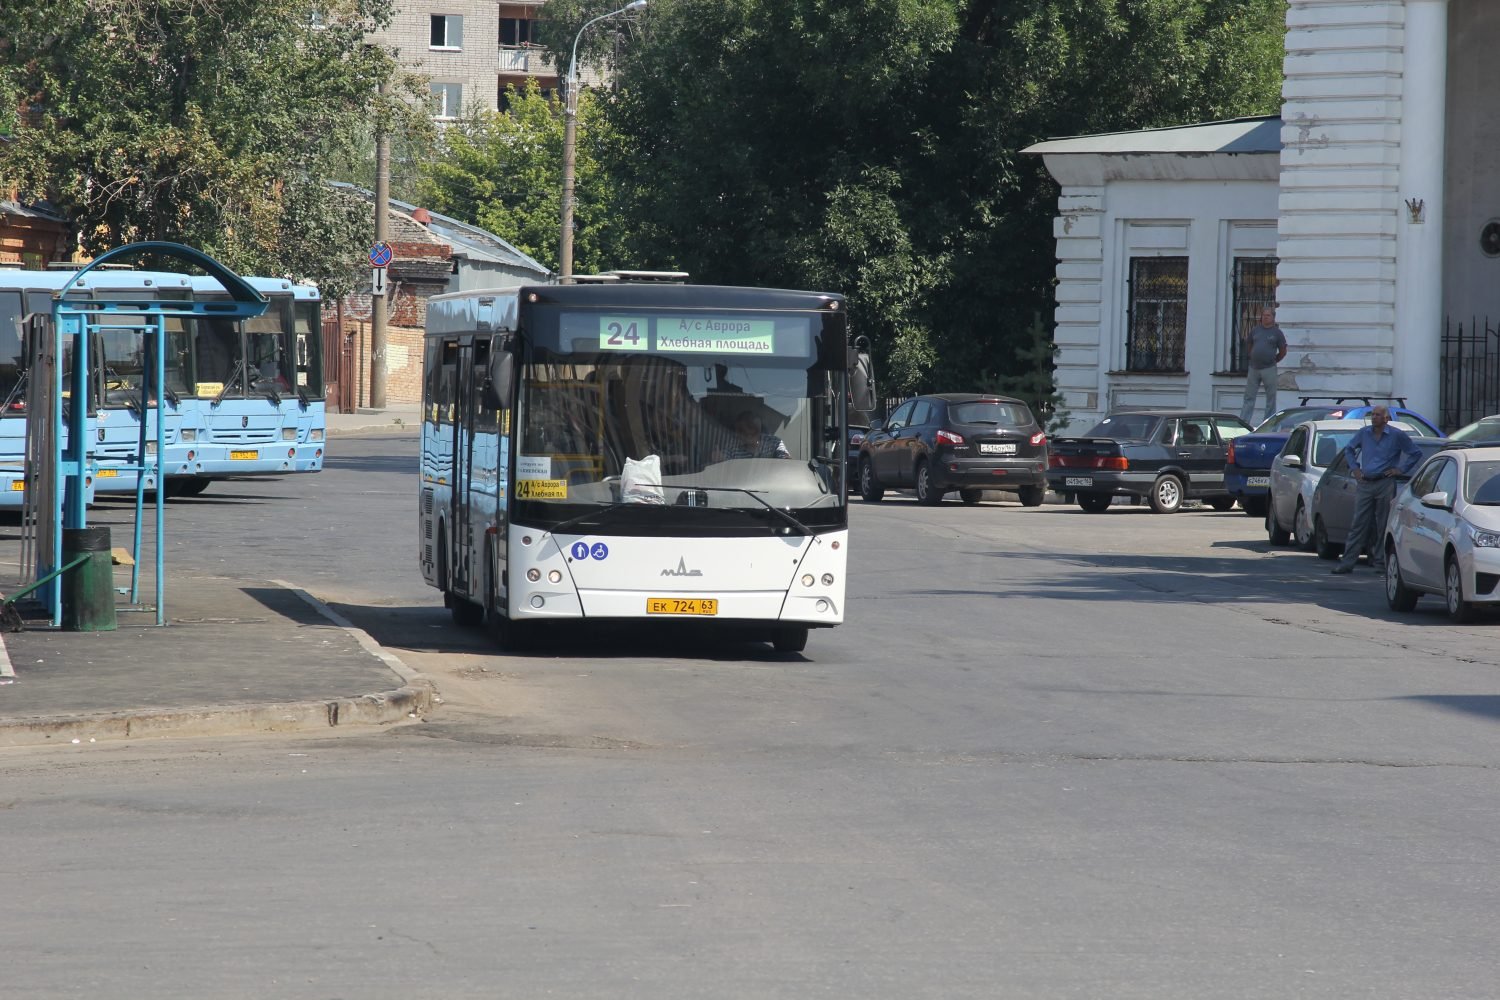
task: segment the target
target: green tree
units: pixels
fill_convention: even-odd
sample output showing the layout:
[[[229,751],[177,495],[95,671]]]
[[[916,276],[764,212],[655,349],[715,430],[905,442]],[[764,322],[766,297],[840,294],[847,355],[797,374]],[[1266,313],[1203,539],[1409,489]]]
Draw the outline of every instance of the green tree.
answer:
[[[421,203],[441,213],[473,222],[493,232],[554,270],[558,265],[560,228],[564,121],[560,102],[543,96],[533,80],[521,92],[508,87],[505,112],[470,107],[459,121],[444,129],[418,190]],[[601,160],[616,140],[589,91],[580,94],[576,137],[574,235],[575,269],[581,273],[626,265],[613,209],[617,201],[610,176],[601,166]]]
[[[366,43],[368,32],[389,20],[388,0],[32,0],[24,4],[0,4],[0,35],[9,72],[0,78],[0,103],[26,108],[0,149],[0,178],[31,194],[48,196],[78,224],[80,241],[88,253],[143,239],[171,240],[197,247],[244,273],[282,273],[318,280],[331,295],[350,287],[374,225],[368,214],[322,183],[331,165],[357,157],[363,130],[378,117],[389,127],[421,118],[401,96],[415,96],[397,74],[390,53]],[[391,97],[380,102],[376,88],[382,80],[397,80]]]
[[[618,90],[605,105],[620,138],[612,148],[619,208],[641,266],[681,267],[703,281],[826,287],[849,293],[853,323],[875,340],[889,391],[1013,385],[1038,401],[1050,394],[1054,188],[1039,162],[1017,151],[1049,136],[1138,128],[1276,110],[1285,0],[850,0],[653,0],[639,36],[623,54]],[[584,15],[577,0],[552,0],[546,11],[560,23],[577,24]],[[1038,340],[1035,316],[1049,317]]]

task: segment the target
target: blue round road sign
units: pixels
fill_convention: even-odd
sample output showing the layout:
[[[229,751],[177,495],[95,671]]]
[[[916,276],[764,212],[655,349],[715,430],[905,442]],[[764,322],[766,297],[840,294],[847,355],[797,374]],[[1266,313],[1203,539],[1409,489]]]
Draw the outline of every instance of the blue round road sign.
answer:
[[[369,263],[372,267],[381,268],[388,266],[392,259],[392,251],[389,245],[385,243],[377,243],[370,248],[368,252]]]

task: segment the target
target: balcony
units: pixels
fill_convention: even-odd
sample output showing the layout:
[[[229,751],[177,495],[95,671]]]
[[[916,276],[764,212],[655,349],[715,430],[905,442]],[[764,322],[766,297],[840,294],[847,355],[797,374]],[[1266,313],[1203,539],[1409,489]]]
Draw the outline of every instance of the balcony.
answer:
[[[533,76],[556,75],[560,72],[555,65],[549,50],[541,46],[531,45],[510,46],[502,45],[499,50],[498,71],[503,74],[517,74]]]

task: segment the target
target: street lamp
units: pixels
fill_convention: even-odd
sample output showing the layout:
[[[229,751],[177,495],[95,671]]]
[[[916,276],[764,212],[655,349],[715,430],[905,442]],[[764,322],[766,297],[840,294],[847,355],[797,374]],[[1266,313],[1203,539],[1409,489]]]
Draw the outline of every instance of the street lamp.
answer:
[[[633,0],[625,6],[587,21],[579,30],[573,43],[565,93],[565,126],[563,164],[563,191],[562,195],[559,270],[564,282],[571,278],[573,261],[573,224],[576,124],[578,95],[577,54],[578,43],[587,29],[600,21],[646,7],[648,0]]]

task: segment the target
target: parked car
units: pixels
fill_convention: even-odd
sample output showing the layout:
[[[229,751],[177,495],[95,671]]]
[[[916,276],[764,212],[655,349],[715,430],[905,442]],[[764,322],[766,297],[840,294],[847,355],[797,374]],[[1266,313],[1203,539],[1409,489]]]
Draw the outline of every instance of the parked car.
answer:
[[[901,404],[885,421],[874,420],[861,445],[859,459],[860,495],[868,502],[880,501],[888,488],[912,488],[920,504],[936,504],[955,489],[965,504],[978,504],[985,489],[1015,492],[1024,506],[1039,506],[1045,498],[1048,440],[1028,406],[1021,400],[1003,396],[953,393],[918,396]]]
[[[1320,558],[1330,560],[1338,558],[1343,552],[1352,518],[1356,494],[1356,482],[1347,463],[1347,458],[1341,449],[1320,479],[1314,490],[1310,509],[1313,522],[1313,546]],[[1414,437],[1413,441],[1422,452],[1425,459],[1443,448],[1448,443],[1444,438]]]
[[[1246,514],[1259,518],[1265,518],[1269,496],[1271,464],[1280,453],[1293,427],[1310,420],[1341,419],[1366,419],[1373,405],[1388,405],[1391,419],[1402,421],[1414,436],[1438,438],[1443,436],[1434,423],[1407,407],[1398,399],[1385,404],[1380,404],[1377,397],[1342,397],[1313,405],[1314,397],[1303,397],[1300,405],[1277,411],[1256,427],[1254,433],[1236,438],[1228,450],[1225,472],[1226,490],[1235,497]]]
[[[1167,410],[1111,412],[1084,436],[1053,439],[1047,480],[1052,488],[1091,513],[1106,512],[1114,496],[1145,497],[1157,513],[1176,512],[1187,499],[1206,500],[1215,510],[1230,510],[1235,500],[1224,491],[1224,461],[1227,442],[1251,429],[1235,415],[1205,411]]]
[[[1461,446],[1446,448],[1429,458],[1396,497],[1384,533],[1387,602],[1394,611],[1411,611],[1422,594],[1442,595],[1448,617],[1457,623],[1470,620],[1479,605],[1500,603],[1500,446]]]
[[[1313,550],[1315,543],[1312,509],[1313,494],[1323,474],[1353,437],[1366,423],[1362,420],[1306,420],[1294,427],[1270,468],[1269,506],[1266,515],[1266,527],[1271,545],[1285,545],[1290,541],[1302,550]],[[1416,433],[1410,425],[1400,421],[1393,421],[1388,425],[1399,428],[1416,437]]]
[[[1500,445],[1500,415],[1492,415],[1480,419],[1463,427],[1449,436],[1449,442],[1462,442],[1475,445],[1484,444]]]

